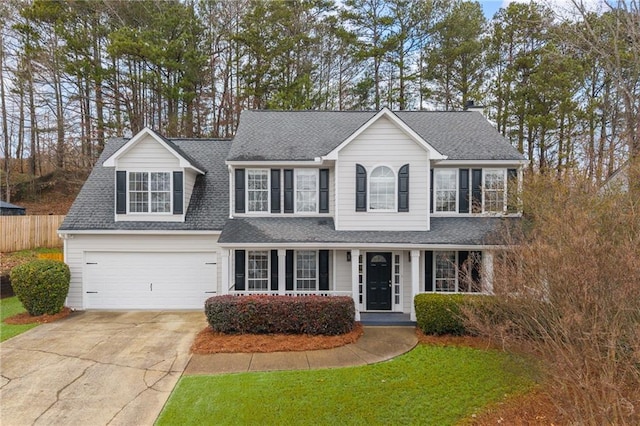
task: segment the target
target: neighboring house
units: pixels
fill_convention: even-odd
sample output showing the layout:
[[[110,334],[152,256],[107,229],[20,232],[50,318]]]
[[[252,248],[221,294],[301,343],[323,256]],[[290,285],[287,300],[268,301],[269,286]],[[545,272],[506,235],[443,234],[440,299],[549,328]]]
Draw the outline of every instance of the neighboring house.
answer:
[[[5,216],[26,215],[26,209],[22,207],[13,204],[0,200],[0,215]]]
[[[384,108],[380,112],[244,111],[234,140],[166,139],[146,128],[131,139],[111,139],[59,231],[64,239],[65,258],[73,273],[67,305],[80,309],[103,308],[202,308],[205,299],[216,294],[346,295],[354,298],[357,313],[383,311],[410,313],[414,320],[413,296],[423,292],[491,292],[493,252],[502,247],[495,233],[507,217],[518,217],[519,212],[509,201],[520,185],[524,159],[478,112],[393,112]]]

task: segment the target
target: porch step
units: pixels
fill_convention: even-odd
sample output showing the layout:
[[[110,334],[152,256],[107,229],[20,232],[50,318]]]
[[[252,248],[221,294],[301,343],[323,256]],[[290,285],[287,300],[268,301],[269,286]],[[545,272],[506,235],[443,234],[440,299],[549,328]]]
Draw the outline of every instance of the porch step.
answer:
[[[415,326],[416,322],[410,320],[410,316],[409,314],[393,312],[394,313],[382,313],[376,312],[374,313],[370,312],[360,314],[361,319],[360,320],[361,324],[368,326]]]

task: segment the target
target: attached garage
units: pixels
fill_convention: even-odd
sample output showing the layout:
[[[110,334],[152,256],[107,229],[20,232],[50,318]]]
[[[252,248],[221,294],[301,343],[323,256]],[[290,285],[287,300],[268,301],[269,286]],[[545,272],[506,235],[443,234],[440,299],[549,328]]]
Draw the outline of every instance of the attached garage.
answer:
[[[217,287],[216,252],[151,252],[85,251],[83,273],[84,279],[83,291],[84,307],[88,309],[203,309],[205,300],[215,294]]]

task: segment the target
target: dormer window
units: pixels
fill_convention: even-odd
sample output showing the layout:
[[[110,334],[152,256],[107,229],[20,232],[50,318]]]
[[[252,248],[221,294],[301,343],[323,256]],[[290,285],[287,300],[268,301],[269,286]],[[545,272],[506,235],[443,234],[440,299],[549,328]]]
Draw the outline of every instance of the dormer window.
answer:
[[[369,206],[369,210],[386,210],[390,211],[395,210],[396,191],[395,182],[395,174],[389,167],[383,166],[379,166],[372,170],[370,177],[369,198],[370,202]]]
[[[128,194],[129,202],[129,212],[134,213],[171,213],[171,173],[167,172],[129,172]]]

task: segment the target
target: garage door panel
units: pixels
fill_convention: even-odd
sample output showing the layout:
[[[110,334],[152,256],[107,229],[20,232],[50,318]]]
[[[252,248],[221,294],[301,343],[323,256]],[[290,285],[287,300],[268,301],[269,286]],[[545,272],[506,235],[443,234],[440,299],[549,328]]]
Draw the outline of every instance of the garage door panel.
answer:
[[[85,252],[85,290],[88,308],[117,309],[202,309],[205,300],[216,291],[216,254],[212,252],[182,253],[152,252]]]

